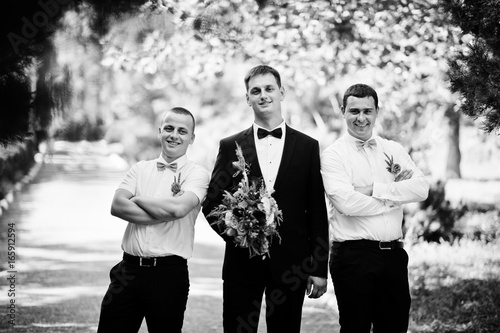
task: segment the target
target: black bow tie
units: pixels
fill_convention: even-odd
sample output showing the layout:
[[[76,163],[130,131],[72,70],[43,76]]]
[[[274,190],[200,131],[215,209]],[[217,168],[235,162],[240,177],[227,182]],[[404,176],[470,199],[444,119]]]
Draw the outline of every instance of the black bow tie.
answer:
[[[281,139],[282,135],[282,130],[281,128],[277,128],[271,131],[268,131],[262,128],[258,128],[257,133],[258,140],[259,139],[261,139],[269,135],[271,135],[277,138]]]

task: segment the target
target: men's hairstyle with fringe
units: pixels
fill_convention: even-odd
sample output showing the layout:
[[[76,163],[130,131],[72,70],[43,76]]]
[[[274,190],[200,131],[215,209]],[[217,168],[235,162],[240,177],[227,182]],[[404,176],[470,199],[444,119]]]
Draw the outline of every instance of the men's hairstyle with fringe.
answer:
[[[281,88],[281,78],[279,72],[275,69],[269,66],[265,65],[259,65],[257,66],[252,68],[246,75],[244,79],[246,90],[248,91],[249,87],[249,83],[250,79],[256,76],[268,74],[272,74],[275,77],[278,87]]]
[[[378,109],[378,97],[376,91],[371,87],[365,84],[354,84],[348,88],[344,94],[343,99],[343,109],[341,110],[345,111],[346,106],[348,97],[352,96],[355,97],[359,98],[368,97],[373,97],[375,105],[375,108]]]

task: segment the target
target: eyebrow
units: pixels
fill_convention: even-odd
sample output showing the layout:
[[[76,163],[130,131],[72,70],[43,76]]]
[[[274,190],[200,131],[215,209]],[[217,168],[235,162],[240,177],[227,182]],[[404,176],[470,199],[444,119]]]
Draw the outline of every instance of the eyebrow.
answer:
[[[176,127],[176,126],[169,124],[164,124],[162,128],[164,129],[168,127],[176,128]],[[177,127],[177,128],[182,129],[188,129],[188,127],[180,126]]]
[[[269,87],[273,88],[276,86],[274,85],[268,84],[270,85],[266,85],[262,88],[269,88]],[[250,87],[250,91],[252,91],[256,89],[261,89],[261,87]]]
[[[353,108],[349,108],[349,110],[374,110],[375,108],[370,107],[366,108],[352,107]]]

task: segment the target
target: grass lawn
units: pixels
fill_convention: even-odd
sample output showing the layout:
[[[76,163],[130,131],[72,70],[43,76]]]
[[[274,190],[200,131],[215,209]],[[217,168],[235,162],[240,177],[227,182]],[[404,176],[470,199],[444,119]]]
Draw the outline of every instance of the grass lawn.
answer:
[[[453,245],[448,244],[426,243],[417,244],[408,249],[410,256],[409,271],[412,294],[412,304],[410,328],[411,332],[460,333],[495,333],[500,331],[500,246],[499,242],[486,244],[472,241],[462,241]]]

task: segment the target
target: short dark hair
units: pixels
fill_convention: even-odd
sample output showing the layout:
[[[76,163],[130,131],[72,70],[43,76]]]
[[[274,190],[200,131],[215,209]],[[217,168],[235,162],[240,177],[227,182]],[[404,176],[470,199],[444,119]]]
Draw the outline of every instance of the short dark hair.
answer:
[[[173,107],[163,115],[161,122],[162,125],[165,118],[165,117],[168,112],[172,112],[178,114],[186,115],[191,117],[193,125],[192,128],[193,133],[194,133],[195,127],[195,119],[193,115],[190,111],[185,108],[181,107]]]
[[[347,102],[348,97],[352,96],[360,98],[365,97],[373,97],[375,105],[375,108],[378,109],[378,97],[376,91],[371,87],[365,84],[354,84],[348,88],[344,94],[343,99],[343,108],[345,109]]]
[[[259,65],[254,67],[246,74],[246,75],[244,79],[246,90],[248,91],[249,87],[249,83],[250,79],[256,76],[268,74],[272,74],[275,78],[276,81],[279,88],[281,88],[281,80],[279,72],[275,69],[269,66],[265,65]]]

